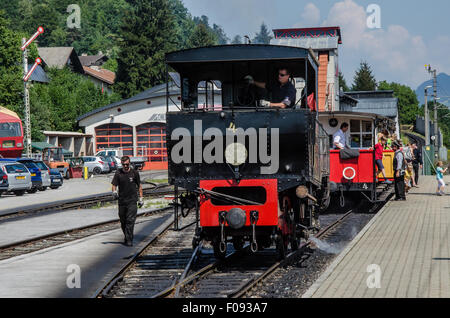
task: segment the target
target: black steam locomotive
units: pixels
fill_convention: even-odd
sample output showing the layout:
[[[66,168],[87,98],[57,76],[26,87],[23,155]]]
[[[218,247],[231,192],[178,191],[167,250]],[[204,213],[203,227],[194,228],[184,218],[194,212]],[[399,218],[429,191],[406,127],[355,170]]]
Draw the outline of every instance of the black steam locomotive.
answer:
[[[166,54],[166,65],[180,74],[182,109],[178,110],[171,102],[167,90],[167,143],[169,159],[169,182],[176,187],[176,201],[175,218],[194,210],[197,218],[194,246],[202,240],[211,241],[216,257],[225,257],[228,242],[232,242],[235,249],[241,249],[249,241],[252,252],[275,244],[280,255],[284,257],[290,243],[293,250],[298,248],[300,240],[319,227],[317,219],[319,210],[329,205],[329,147],[328,136],[319,124],[314,102],[317,92],[317,71],[318,63],[311,51],[293,47],[265,45],[227,45],[184,50]],[[296,99],[291,108],[263,107],[261,100],[272,100],[271,91],[249,84],[248,75],[270,87],[276,83],[279,69],[289,69],[291,82],[296,90]],[[178,188],[186,189],[180,196]]]

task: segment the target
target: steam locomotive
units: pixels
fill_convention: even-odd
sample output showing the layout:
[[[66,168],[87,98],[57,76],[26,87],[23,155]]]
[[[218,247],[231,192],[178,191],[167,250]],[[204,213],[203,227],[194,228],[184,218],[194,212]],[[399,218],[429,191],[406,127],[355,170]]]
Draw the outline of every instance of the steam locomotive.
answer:
[[[329,166],[329,138],[319,122],[316,107],[318,62],[311,51],[303,48],[271,45],[228,45],[191,49],[168,53],[166,57],[166,65],[180,74],[181,94],[181,110],[176,110],[171,103],[167,87],[167,137],[169,182],[175,187],[175,219],[194,210],[196,214],[196,229],[193,243],[195,247],[203,240],[211,243],[216,257],[225,258],[228,243],[232,243],[235,249],[242,249],[245,243],[249,241],[252,252],[275,245],[281,259],[285,256],[290,246],[292,250],[298,249],[301,238],[306,238],[320,227],[318,220],[319,211],[327,207],[330,197]],[[275,83],[280,68],[290,69],[290,79],[296,90],[296,103],[290,108],[263,107],[259,100],[271,100],[270,91],[250,85],[245,79],[248,74],[269,86]]]

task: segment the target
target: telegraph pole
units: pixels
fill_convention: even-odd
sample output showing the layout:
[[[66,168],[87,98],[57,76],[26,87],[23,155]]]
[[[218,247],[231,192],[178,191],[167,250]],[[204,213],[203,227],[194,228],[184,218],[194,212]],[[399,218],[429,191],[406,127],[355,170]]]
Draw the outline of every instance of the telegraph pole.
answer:
[[[427,100],[428,94],[428,88],[431,88],[431,86],[427,86],[426,88],[425,86],[425,96],[424,94],[425,102],[425,110],[424,108],[425,116],[425,146],[429,146],[430,145],[430,141],[429,122],[428,103],[428,98]]]
[[[37,31],[28,41],[24,38],[22,40],[22,45],[21,49],[23,53],[23,65],[24,73],[23,77],[24,85],[24,94],[25,130],[25,134],[24,138],[26,143],[26,156],[31,157],[32,150],[31,141],[31,130],[30,111],[29,88],[28,84],[28,80],[32,73],[35,69],[41,62],[40,58],[37,58],[35,63],[29,73],[28,70],[28,55],[27,48],[38,36],[44,32],[44,29],[40,26]]]
[[[436,69],[432,70],[431,65],[427,65],[427,70],[433,77],[434,100],[434,137],[435,155],[436,159],[438,158],[439,148],[439,143],[438,136],[439,132],[438,127],[438,121],[437,116],[438,118],[437,111],[437,82]]]
[[[29,96],[28,81],[24,81],[24,101],[25,111],[24,109],[25,117],[25,132],[26,152],[26,156],[30,158],[32,150],[31,147],[31,134],[30,111],[30,105]],[[28,53],[26,47],[23,51],[23,57],[24,79],[28,73]],[[26,43],[26,38],[22,38],[22,43],[23,47]]]

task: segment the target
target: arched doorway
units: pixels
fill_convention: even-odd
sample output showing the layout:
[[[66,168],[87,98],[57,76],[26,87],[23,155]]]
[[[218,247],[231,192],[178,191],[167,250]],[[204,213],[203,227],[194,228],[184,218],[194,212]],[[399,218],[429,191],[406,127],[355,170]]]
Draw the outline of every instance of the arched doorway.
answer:
[[[137,139],[138,153],[140,153],[144,156],[147,156],[148,160],[144,168],[150,170],[161,170],[168,169],[168,161],[166,143],[166,128],[165,124],[161,123],[147,123],[136,127]]]
[[[133,156],[133,127],[124,124],[116,123],[112,123],[99,126],[95,128],[96,140],[96,152],[100,151],[106,148],[118,148],[122,149],[124,155]]]

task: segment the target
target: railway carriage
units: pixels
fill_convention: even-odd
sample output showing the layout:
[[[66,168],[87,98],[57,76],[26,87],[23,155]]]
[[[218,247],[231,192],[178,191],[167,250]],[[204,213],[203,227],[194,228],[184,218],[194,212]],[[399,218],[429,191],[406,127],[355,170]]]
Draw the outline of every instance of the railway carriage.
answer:
[[[19,117],[16,113],[4,107],[0,106],[0,156],[7,158],[16,158],[22,156],[23,146],[23,132],[21,119]]]
[[[380,183],[384,180],[382,173],[376,169],[374,147],[377,142],[377,135],[384,131],[393,132],[395,129],[395,122],[386,117],[371,113],[346,112],[342,111],[338,112],[324,112],[319,114],[319,120],[329,136],[330,152],[330,187],[332,192],[337,192],[340,199],[341,206],[344,206],[346,197],[353,193],[361,193],[363,197],[371,202],[375,202],[386,199],[382,196],[386,194],[389,187]],[[342,123],[349,123],[349,129],[346,134],[349,148],[359,150],[358,157],[346,159],[341,158],[339,150],[334,150],[332,137],[334,133],[338,131]],[[391,150],[384,150],[383,155],[383,163],[388,180],[393,180],[394,175],[392,163],[395,153]]]
[[[275,244],[280,257],[284,257],[289,245],[294,250],[298,248],[300,239],[318,228],[318,211],[329,204],[329,149],[328,136],[319,123],[314,101],[317,93],[317,72],[318,62],[309,50],[291,47],[267,45],[228,45],[190,49],[166,54],[166,64],[181,75],[181,111],[169,111],[170,99],[167,93],[167,143],[169,158],[169,182],[175,186],[175,219],[177,224],[179,214],[185,215],[190,211],[195,211],[197,217],[194,247],[204,240],[212,243],[216,257],[226,256],[227,243],[231,242],[239,250],[249,241],[252,252]],[[290,68],[292,81],[298,93],[294,107],[287,109],[260,106],[259,100],[271,100],[270,92],[250,85],[244,79],[249,74],[259,81],[269,84],[276,82],[278,68]],[[186,191],[181,195],[178,191],[181,187]]]

